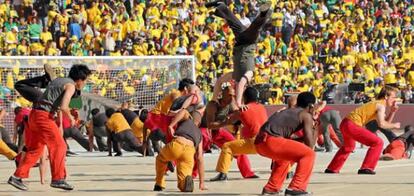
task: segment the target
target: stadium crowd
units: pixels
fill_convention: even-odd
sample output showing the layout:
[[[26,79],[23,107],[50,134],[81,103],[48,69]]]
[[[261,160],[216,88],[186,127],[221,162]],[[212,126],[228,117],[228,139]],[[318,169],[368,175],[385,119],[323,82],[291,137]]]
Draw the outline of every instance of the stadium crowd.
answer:
[[[404,103],[413,102],[414,68],[414,43],[413,39],[414,9],[413,0],[326,0],[299,0],[291,1],[271,0],[274,8],[272,19],[260,39],[256,55],[256,69],[254,84],[270,84],[273,95],[267,102],[271,104],[281,104],[284,100],[284,93],[311,91],[319,98],[323,97],[324,89],[343,83],[365,83],[364,90],[356,95],[357,99],[363,97],[367,100],[374,97],[385,84],[391,84],[400,88]],[[232,71],[231,51],[234,44],[234,36],[226,22],[213,16],[212,10],[207,9],[202,0],[75,0],[0,0],[0,55],[61,55],[84,56],[101,55],[110,56],[133,55],[195,55],[197,59],[197,82],[208,97],[217,78],[223,74]],[[247,27],[257,14],[259,0],[234,0],[226,2],[243,24]],[[5,74],[3,69],[2,84],[7,87],[8,77],[17,80],[22,76],[17,73]]]

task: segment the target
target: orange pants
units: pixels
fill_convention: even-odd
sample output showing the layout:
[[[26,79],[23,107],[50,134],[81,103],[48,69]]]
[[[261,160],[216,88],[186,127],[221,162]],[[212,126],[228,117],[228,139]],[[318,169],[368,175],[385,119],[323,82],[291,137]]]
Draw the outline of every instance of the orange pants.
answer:
[[[280,137],[276,137],[268,135],[267,133],[261,132],[257,137],[255,144],[256,144],[256,149],[258,154],[265,157],[272,159],[274,164],[271,175],[268,182],[264,188],[270,191],[280,191],[284,182],[289,171],[289,167],[291,163],[297,163],[295,174],[289,186],[289,189],[296,190],[306,191],[307,185],[308,185],[313,168],[315,157],[315,152],[310,148],[304,144],[293,140]]]
[[[66,152],[66,145],[57,125],[54,120],[52,115],[48,112],[40,110],[33,109],[30,114],[28,126],[25,132],[29,133],[30,139],[26,137],[26,141],[31,141],[26,143],[27,151],[25,157],[21,161],[19,165],[14,174],[17,177],[24,178],[28,178],[30,169],[40,158],[44,151],[44,145],[46,145],[48,149],[50,157],[50,164],[51,168],[52,180],[62,180],[66,178],[65,160]]]
[[[396,139],[385,148],[383,152],[383,156],[391,157],[394,160],[402,159],[407,157],[405,153],[405,145],[403,141],[398,139]]]

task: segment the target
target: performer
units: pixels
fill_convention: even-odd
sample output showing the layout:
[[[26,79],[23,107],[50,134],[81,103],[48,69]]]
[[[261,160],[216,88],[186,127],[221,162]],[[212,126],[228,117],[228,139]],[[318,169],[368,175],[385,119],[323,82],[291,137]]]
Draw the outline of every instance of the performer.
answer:
[[[227,179],[227,174],[230,168],[233,155],[255,154],[257,153],[254,144],[254,140],[262,125],[266,122],[268,118],[266,109],[262,104],[258,103],[259,93],[254,87],[248,87],[245,89],[243,98],[248,109],[244,111],[238,111],[232,114],[228,120],[229,122],[233,122],[237,120],[240,120],[243,126],[241,133],[242,139],[227,142],[223,145],[221,149],[221,153],[217,163],[216,171],[219,172],[218,176],[214,178],[220,180]]]
[[[191,118],[189,113],[179,113],[177,117],[171,123],[169,127],[169,133],[175,137],[163,148],[162,148],[160,153],[156,158],[156,181],[153,191],[163,191],[165,188],[165,172],[167,168],[168,162],[175,161],[177,165],[177,183],[178,189],[182,192],[193,192],[194,188],[194,184],[192,176],[192,171],[194,164],[194,158],[196,157],[199,175],[199,190],[206,190],[204,183],[204,164],[201,134],[200,130]],[[172,128],[177,126],[176,131]],[[192,118],[195,118],[194,114]],[[197,112],[192,113],[196,114]]]
[[[355,142],[357,141],[362,144],[370,147],[362,164],[357,174],[364,174],[375,175],[375,168],[379,159],[383,146],[383,140],[368,130],[364,128],[364,125],[372,120],[376,119],[380,127],[386,129],[400,129],[400,122],[392,123],[392,121],[398,108],[396,104],[396,95],[398,90],[390,86],[385,86],[378,95],[377,100],[372,101],[357,108],[341,121],[340,129],[343,135],[344,139],[343,145],[336,154],[331,162],[325,171],[325,173],[339,173],[345,162],[350,154],[355,148]],[[390,108],[390,113],[386,116],[386,110]]]
[[[339,113],[339,111],[335,110],[331,107],[326,105],[326,101],[323,101],[323,102],[318,110],[319,110],[319,114],[317,119],[320,123],[320,128],[322,129],[323,141],[326,152],[332,152],[333,147],[332,144],[332,140],[334,140],[335,144],[340,148],[342,145],[343,141],[343,137],[339,127],[341,121],[341,117]],[[333,135],[337,136],[331,138],[331,136],[330,125],[334,131]]]
[[[92,118],[89,122],[87,126],[89,141],[89,150],[93,149],[94,144],[93,143],[93,138],[95,137],[98,148],[100,152],[107,151],[108,151],[108,148],[104,141],[103,137],[107,137],[107,133],[106,126],[107,118],[105,113],[100,111],[97,107],[91,110]]]
[[[257,41],[261,31],[269,19],[272,13],[271,2],[267,2],[261,5],[259,9],[259,14],[249,27],[245,27],[222,0],[210,2],[205,4],[206,8],[215,7],[215,15],[225,20],[232,30],[235,36],[235,44],[233,52],[234,71],[224,75],[220,78],[218,80],[215,85],[212,99],[217,101],[222,83],[229,82],[232,78],[236,83],[236,103],[239,108],[243,108],[242,103],[242,96],[246,86],[251,80],[254,74],[255,64],[255,52],[257,48]]]
[[[216,101],[214,100],[208,102],[206,109],[206,113],[204,116],[205,120],[201,127],[207,127],[211,134],[204,134],[207,135],[211,135],[212,143],[221,148],[227,142],[234,141],[235,137],[227,130],[223,128],[231,122],[226,121],[227,117],[233,112],[234,112],[236,107],[232,105],[233,100],[235,95],[234,88],[228,83],[223,83],[222,93],[221,98]],[[242,155],[235,156],[239,170],[241,174],[244,178],[259,178],[251,169],[250,163],[247,155],[241,154]],[[209,181],[218,181],[227,180],[227,175],[219,175]]]
[[[313,150],[315,144],[317,133],[314,129],[314,123],[313,116],[316,99],[312,93],[308,92],[303,92],[298,95],[297,100],[297,107],[288,109],[272,115],[262,127],[256,138],[255,142],[257,153],[262,156],[267,157],[273,160],[273,167],[271,175],[267,184],[263,189],[262,194],[277,194],[281,192],[282,185],[286,178],[291,163],[297,163],[295,174],[288,188],[285,192],[285,195],[303,195],[308,194],[306,191],[312,171],[315,157],[315,153]],[[304,144],[290,139],[291,134],[303,129],[304,135]]]
[[[383,154],[380,158],[380,160],[384,160],[386,161],[402,159],[407,158],[411,155],[410,151],[411,151],[414,144],[414,127],[410,125],[409,125],[404,128],[404,134],[403,134],[399,136],[393,141],[384,149]]]
[[[115,145],[117,145],[123,142],[125,142],[128,147],[141,154],[143,154],[143,149],[142,144],[134,135],[130,126],[127,121],[124,117],[121,112],[117,112],[112,108],[108,108],[105,113],[108,119],[106,125],[109,132],[108,134],[110,138],[109,140],[108,138],[108,148],[110,148],[113,141],[115,141]],[[117,156],[121,156],[123,154],[120,154],[120,149],[118,153],[117,151]],[[109,156],[111,156],[111,150],[109,150]]]
[[[158,102],[154,108],[150,111],[145,119],[142,119],[144,123],[143,130],[150,129],[151,133],[148,137],[152,142],[155,152],[159,153],[160,149],[158,142],[161,141],[166,144],[166,135],[168,127],[172,119],[172,117],[168,115],[171,107],[175,99],[179,98],[183,94],[185,94],[190,87],[195,84],[191,79],[185,78],[179,82],[178,90],[174,89],[167,95],[163,99]],[[144,148],[147,148],[147,141],[146,143],[147,136],[147,132],[143,133],[144,144]]]
[[[58,188],[66,190],[73,190],[73,186],[68,184],[65,179],[66,177],[65,161],[66,147],[65,143],[53,116],[60,110],[61,111],[70,117],[71,124],[76,124],[70,113],[69,103],[76,90],[81,90],[86,83],[86,80],[91,73],[90,69],[85,65],[80,65],[73,65],[69,72],[69,78],[58,78],[50,82],[47,87],[40,100],[35,100],[35,103],[29,117],[28,127],[28,131],[32,132],[32,142],[26,144],[27,148],[27,152],[25,157],[20,163],[14,174],[9,178],[8,183],[21,190],[28,190],[27,186],[22,182],[22,178],[28,178],[30,169],[43,153],[45,144],[49,150],[52,179],[50,186],[54,188]]]

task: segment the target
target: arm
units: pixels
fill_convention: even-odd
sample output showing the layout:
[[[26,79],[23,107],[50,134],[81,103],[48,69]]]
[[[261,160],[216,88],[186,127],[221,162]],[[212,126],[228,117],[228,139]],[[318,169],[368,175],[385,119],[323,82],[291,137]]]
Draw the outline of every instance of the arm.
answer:
[[[204,184],[204,166],[203,149],[203,145],[202,141],[201,141],[196,151],[196,156],[198,162],[197,166],[198,165],[199,183],[199,189],[202,190],[207,190],[207,189]]]
[[[315,135],[317,135],[313,127],[314,120],[313,119],[311,114],[307,113],[301,113],[301,121],[303,122],[304,128],[303,127],[304,135],[304,143],[312,149],[314,148],[316,139]]]
[[[392,107],[391,108],[390,112],[389,113],[386,118],[386,121],[390,123],[391,123],[394,118],[396,113],[398,109],[398,107],[397,102],[394,102]]]
[[[385,118],[385,106],[383,105],[378,104],[377,107],[377,115],[376,119],[378,123],[379,127],[383,128],[384,129],[399,129],[400,127],[400,123],[392,123],[388,122]]]
[[[0,121],[1,123],[6,115],[7,114],[5,109],[1,109],[0,114]]]
[[[173,119],[168,127],[168,131],[170,132],[171,136],[174,136],[174,128],[178,123],[182,121],[190,118],[190,114],[186,111],[188,110],[181,110]]]
[[[60,110],[70,118],[71,126],[73,126],[75,125],[75,121],[73,116],[71,115],[69,105],[71,98],[74,94],[75,92],[75,86],[72,84],[66,84],[64,87],[64,93],[62,101]]]

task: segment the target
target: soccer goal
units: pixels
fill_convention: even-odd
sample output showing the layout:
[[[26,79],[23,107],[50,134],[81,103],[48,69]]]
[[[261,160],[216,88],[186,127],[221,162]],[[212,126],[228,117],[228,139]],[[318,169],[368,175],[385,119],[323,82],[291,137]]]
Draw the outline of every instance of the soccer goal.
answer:
[[[7,110],[8,114],[2,123],[8,130],[12,131],[14,115],[13,111],[16,106],[27,106],[25,102],[14,89],[14,85],[16,81],[37,76],[44,74],[43,64],[51,64],[59,77],[65,77],[73,64],[84,64],[94,71],[82,92],[82,98],[78,100],[72,100],[71,105],[80,109],[82,118],[87,118],[87,112],[93,107],[103,108],[106,107],[114,107],[124,102],[129,102],[136,106],[140,106],[149,109],[167,92],[173,88],[177,88],[179,80],[185,78],[191,78],[195,81],[195,56],[122,56],[118,57],[98,56],[79,57],[65,56],[50,56],[46,57],[42,56],[38,57],[28,56],[16,56],[6,57],[0,57],[0,105]]]

